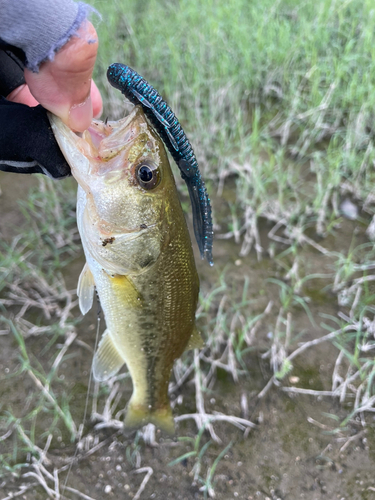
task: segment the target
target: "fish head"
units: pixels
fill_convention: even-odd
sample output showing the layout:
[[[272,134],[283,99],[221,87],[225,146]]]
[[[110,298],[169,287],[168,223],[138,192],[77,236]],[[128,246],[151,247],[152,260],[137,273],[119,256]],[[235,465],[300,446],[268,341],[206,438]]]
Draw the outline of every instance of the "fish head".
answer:
[[[170,213],[178,201],[174,180],[164,146],[160,138],[149,124],[140,106],[136,106],[128,116],[116,122],[93,121],[90,127],[80,136],[73,132],[56,117],[51,114],[50,119],[57,140],[81,189],[78,197],[77,218],[84,247],[102,267],[112,273],[121,274],[138,273],[143,272],[156,261],[164,245],[168,243]]]

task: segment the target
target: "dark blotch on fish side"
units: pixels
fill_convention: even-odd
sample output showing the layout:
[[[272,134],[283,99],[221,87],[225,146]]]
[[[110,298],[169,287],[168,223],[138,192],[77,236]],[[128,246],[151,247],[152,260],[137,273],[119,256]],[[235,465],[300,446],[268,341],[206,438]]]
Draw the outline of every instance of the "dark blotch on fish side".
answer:
[[[115,241],[115,237],[111,237],[107,238],[102,241],[102,245],[103,247],[107,245],[107,244],[111,244]]]

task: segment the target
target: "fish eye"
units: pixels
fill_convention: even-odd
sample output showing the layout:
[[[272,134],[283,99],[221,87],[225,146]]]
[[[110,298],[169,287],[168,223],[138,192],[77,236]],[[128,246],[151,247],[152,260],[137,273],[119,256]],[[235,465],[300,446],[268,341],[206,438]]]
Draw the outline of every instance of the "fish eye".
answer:
[[[160,172],[157,166],[153,162],[149,161],[143,161],[137,165],[135,171],[136,177],[140,186],[145,189],[148,190],[155,188],[159,184],[160,180]]]

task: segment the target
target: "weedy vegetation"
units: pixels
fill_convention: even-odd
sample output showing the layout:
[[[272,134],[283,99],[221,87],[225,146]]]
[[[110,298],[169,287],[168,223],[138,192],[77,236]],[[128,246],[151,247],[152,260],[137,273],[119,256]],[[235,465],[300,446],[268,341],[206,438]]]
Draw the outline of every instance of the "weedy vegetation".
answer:
[[[108,86],[104,74],[109,63],[122,62],[134,68],[160,92],[175,112],[192,143],[213,203],[215,228],[214,269],[198,262],[202,288],[197,316],[206,344],[203,350],[186,353],[175,365],[169,390],[177,426],[177,438],[164,439],[152,424],[129,436],[122,433],[123,411],[132,389],[126,370],[101,386],[90,381],[90,365],[100,325],[97,311],[83,321],[78,312],[75,286],[83,261],[75,220],[75,189],[73,181],[52,182],[40,176],[39,186],[19,203],[25,220],[15,239],[2,238],[0,245],[0,273],[1,397],[0,401],[1,491],[9,498],[102,498],[102,494],[139,498],[164,498],[168,490],[178,498],[256,498],[282,498],[292,486],[276,478],[285,468],[275,457],[273,474],[262,465],[263,455],[279,454],[279,450],[267,451],[273,438],[285,454],[293,435],[307,446],[303,452],[292,449],[290,455],[315,456],[316,475],[356,450],[366,455],[374,439],[375,381],[375,198],[373,192],[375,177],[374,119],[375,99],[375,9],[372,1],[325,0],[203,1],[141,0],[126,3],[93,1],[103,18],[97,22],[101,48],[95,75],[105,97],[105,114],[114,120],[124,115],[123,97]],[[259,436],[267,434],[273,408],[289,434],[280,426],[265,444]],[[336,486],[332,478],[331,493],[351,493],[351,498],[362,498],[356,485]],[[176,179],[188,220],[190,215],[187,191],[176,170]],[[296,405],[302,405],[304,424],[298,423]],[[318,444],[310,451],[309,434]],[[375,489],[371,482],[365,484],[369,493]]]

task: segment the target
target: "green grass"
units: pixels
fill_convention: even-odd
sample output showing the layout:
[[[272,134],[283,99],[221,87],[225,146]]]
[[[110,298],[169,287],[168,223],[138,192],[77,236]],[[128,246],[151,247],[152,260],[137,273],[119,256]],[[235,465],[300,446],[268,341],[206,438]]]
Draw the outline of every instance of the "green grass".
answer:
[[[343,181],[348,181],[345,190],[353,190],[356,196],[365,199],[371,192],[374,180],[373,113],[375,106],[375,36],[373,30],[371,0],[350,2],[323,0],[314,3],[295,1],[275,1],[253,2],[245,0],[234,0],[230,2],[199,1],[179,2],[150,0],[125,4],[94,2],[104,18],[98,26],[101,47],[96,73],[100,84],[105,80],[105,68],[115,60],[130,65],[151,82],[168,101],[185,127],[197,153],[204,176],[214,181],[227,172],[239,173],[238,200],[242,214],[249,205],[260,215],[284,218],[293,223],[299,218],[300,223],[313,220],[313,216],[324,210],[322,231],[329,216],[331,196],[343,189]],[[118,92],[111,91],[108,112],[121,115]],[[313,179],[306,190],[304,180],[309,178],[310,173]],[[250,171],[242,170],[245,164],[251,165]]]
[[[25,218],[25,222],[19,235],[10,243],[3,241],[0,250],[0,277],[2,297],[0,308],[0,327],[14,337],[14,348],[20,353],[13,369],[5,378],[5,394],[13,387],[16,397],[3,398],[0,408],[0,428],[13,429],[13,447],[2,454],[3,465],[8,469],[15,467],[29,454],[39,457],[41,450],[37,445],[49,435],[65,435],[68,439],[75,439],[77,432],[69,407],[69,393],[59,379],[58,369],[65,356],[58,357],[65,350],[57,342],[70,343],[78,320],[70,313],[74,306],[73,292],[66,289],[63,272],[77,255],[79,247],[75,225],[75,191],[73,183],[57,184],[43,176],[39,176],[39,185],[19,204]],[[18,392],[26,396],[26,403],[22,404],[17,396]],[[42,346],[32,339],[43,337]]]

